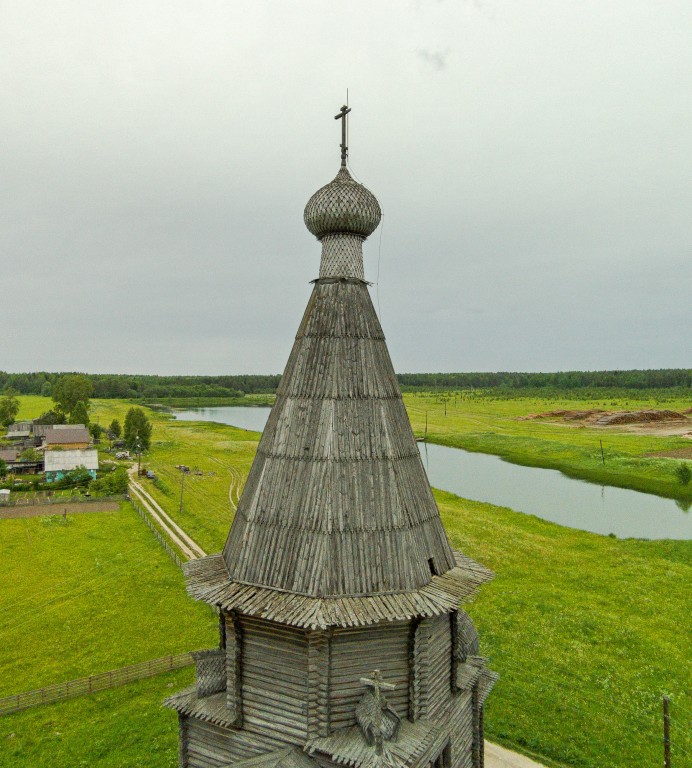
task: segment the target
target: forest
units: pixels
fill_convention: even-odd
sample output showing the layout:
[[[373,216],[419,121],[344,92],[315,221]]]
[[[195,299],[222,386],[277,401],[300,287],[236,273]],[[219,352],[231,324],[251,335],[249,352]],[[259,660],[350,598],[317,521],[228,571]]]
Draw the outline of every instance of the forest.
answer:
[[[399,383],[403,391],[437,391],[481,389],[515,392],[538,390],[637,389],[692,389],[692,369],[660,369],[656,370],[571,371],[546,373],[513,372],[397,373]],[[93,384],[93,398],[137,399],[147,401],[170,398],[228,398],[241,397],[246,394],[272,394],[276,391],[280,378],[279,374],[257,375],[163,376],[132,374],[85,374]],[[0,371],[0,391],[13,388],[17,393],[51,396],[54,385],[63,373],[51,372],[9,373]]]

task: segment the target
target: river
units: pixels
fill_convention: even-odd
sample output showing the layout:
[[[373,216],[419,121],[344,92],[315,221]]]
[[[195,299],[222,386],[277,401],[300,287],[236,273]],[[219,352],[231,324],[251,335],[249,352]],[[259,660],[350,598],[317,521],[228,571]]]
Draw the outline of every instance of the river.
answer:
[[[507,462],[496,456],[426,443],[418,443],[431,485],[466,498],[507,507],[563,525],[601,534],[650,539],[692,539],[692,514],[683,508],[683,503],[655,495],[609,486],[603,486],[570,478],[556,470],[523,466]],[[262,432],[271,409],[250,407],[213,407],[174,412],[177,419],[192,421],[212,421]]]

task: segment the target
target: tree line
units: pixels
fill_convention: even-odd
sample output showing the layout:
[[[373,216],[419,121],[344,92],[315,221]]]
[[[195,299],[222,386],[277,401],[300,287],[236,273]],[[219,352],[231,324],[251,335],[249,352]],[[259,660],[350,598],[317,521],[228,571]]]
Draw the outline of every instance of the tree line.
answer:
[[[545,389],[571,390],[597,388],[648,389],[692,388],[692,369],[659,369],[649,370],[571,371],[544,373],[510,372],[408,373],[397,374],[401,388],[408,391],[424,391],[462,389],[500,389],[504,390]],[[83,374],[92,386],[91,398],[141,399],[145,401],[170,398],[227,398],[240,397],[245,394],[274,394],[281,375],[160,376],[127,374]],[[0,391],[13,390],[20,394],[33,394],[51,397],[55,388],[66,374],[45,372],[23,373],[7,373],[0,370]]]

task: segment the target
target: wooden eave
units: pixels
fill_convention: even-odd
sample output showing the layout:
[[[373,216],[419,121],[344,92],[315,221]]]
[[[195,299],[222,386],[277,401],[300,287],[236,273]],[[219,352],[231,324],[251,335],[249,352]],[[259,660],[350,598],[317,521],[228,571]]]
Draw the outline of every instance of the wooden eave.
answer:
[[[338,764],[350,768],[415,768],[429,764],[440,753],[450,736],[448,723],[445,721],[434,723],[423,717],[413,722],[403,720],[395,740],[384,742],[382,754],[378,755],[374,747],[367,744],[358,725],[335,732],[328,736],[310,739],[304,749],[310,754],[322,753]]]
[[[164,706],[174,710],[181,714],[199,719],[217,726],[229,728],[235,727],[235,720],[227,705],[226,690],[218,693],[203,697],[199,697],[195,686],[193,685],[168,698],[163,702]]]
[[[439,615],[457,610],[460,603],[472,599],[481,585],[493,578],[493,572],[458,552],[454,552],[456,566],[439,576],[433,576],[425,586],[417,590],[381,594],[332,597],[315,597],[238,582],[231,579],[222,555],[218,554],[188,562],[184,567],[188,593],[195,599],[217,606],[221,609],[293,626],[310,629],[326,629],[330,627],[356,627],[388,621],[402,621]]]
[[[260,755],[260,756],[234,762],[232,768],[317,768],[318,764],[299,747],[289,747]]]

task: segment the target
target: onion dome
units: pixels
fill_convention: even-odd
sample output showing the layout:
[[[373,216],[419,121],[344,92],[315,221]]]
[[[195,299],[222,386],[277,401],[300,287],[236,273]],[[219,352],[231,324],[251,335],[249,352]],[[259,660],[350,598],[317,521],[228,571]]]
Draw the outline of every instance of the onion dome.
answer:
[[[342,165],[334,180],[317,191],[309,200],[304,210],[304,221],[307,228],[319,241],[327,234],[353,234],[365,239],[376,229],[381,219],[380,205],[374,195],[364,186],[353,179],[345,165]]]

